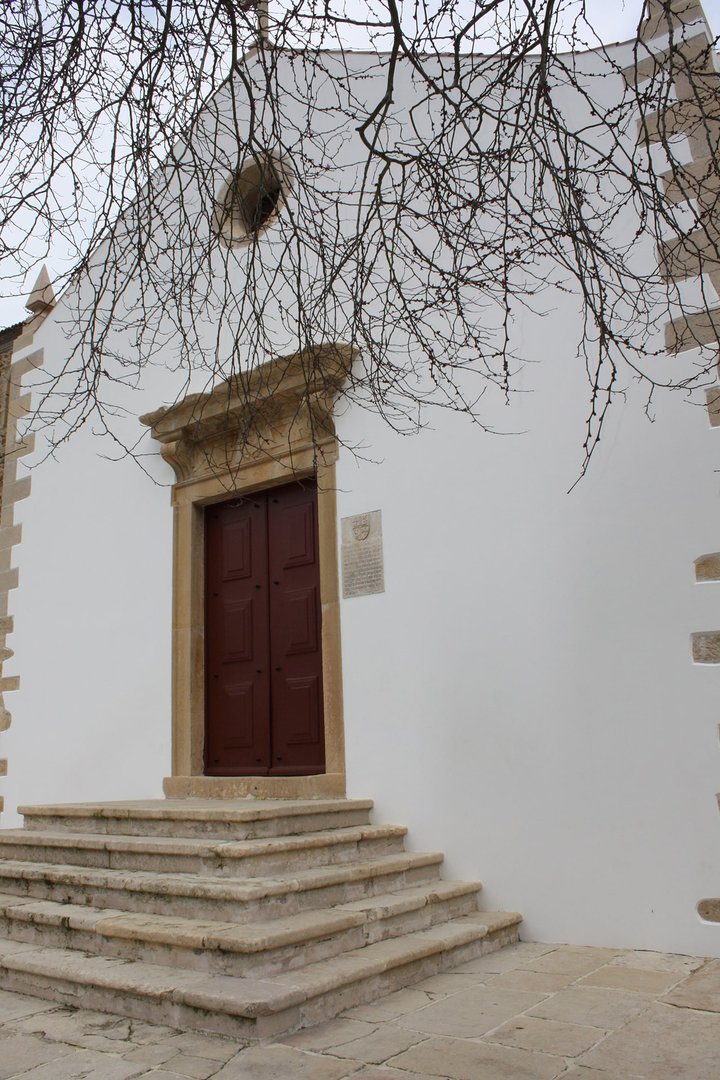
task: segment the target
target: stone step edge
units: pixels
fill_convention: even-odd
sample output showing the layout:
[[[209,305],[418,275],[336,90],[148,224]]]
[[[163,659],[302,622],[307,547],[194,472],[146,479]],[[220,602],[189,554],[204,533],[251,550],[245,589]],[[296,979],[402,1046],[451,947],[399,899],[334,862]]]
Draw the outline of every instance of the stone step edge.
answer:
[[[223,800],[220,804],[199,806],[191,800],[157,800],[157,805],[135,801],[111,803],[38,804],[18,806],[18,813],[27,818],[35,817],[132,819],[137,820],[200,821],[242,823],[286,817],[312,816],[357,811],[372,810],[374,804],[372,799],[333,799],[272,801],[268,800]]]
[[[46,990],[48,980],[58,984],[81,984],[155,1002],[162,1000],[204,1011],[253,1019],[278,1013],[340,989],[440,953],[480,940],[503,929],[516,926],[523,919],[519,913],[486,912],[473,916],[464,916],[437,927],[369,945],[282,975],[259,979],[205,974],[140,962],[81,956],[70,950],[13,943],[0,943],[0,986],[4,973],[21,973],[41,979]]]
[[[444,858],[442,853],[414,853],[407,852],[307,869],[287,876],[271,875],[243,879],[211,877],[196,874],[158,873],[73,866],[65,864],[0,860],[0,882],[9,877],[21,881],[45,881],[53,884],[114,889],[119,891],[198,899],[250,901],[309,891],[416,869],[440,865]]]
[[[483,886],[478,882],[436,882],[334,906],[330,909],[313,910],[263,922],[233,923],[180,917],[128,912],[117,909],[106,909],[0,894],[0,920],[72,930],[147,944],[165,945],[180,949],[205,950],[246,954],[257,954],[330,937],[349,929],[384,921],[479,892]]]
[[[408,830],[405,826],[387,825],[362,825],[277,837],[237,840],[215,838],[144,836],[120,834],[57,832],[21,829],[0,830],[0,845],[15,846],[62,848],[97,851],[144,853],[155,855],[180,855],[234,859],[252,858],[280,853],[311,850],[367,841],[405,838]]]

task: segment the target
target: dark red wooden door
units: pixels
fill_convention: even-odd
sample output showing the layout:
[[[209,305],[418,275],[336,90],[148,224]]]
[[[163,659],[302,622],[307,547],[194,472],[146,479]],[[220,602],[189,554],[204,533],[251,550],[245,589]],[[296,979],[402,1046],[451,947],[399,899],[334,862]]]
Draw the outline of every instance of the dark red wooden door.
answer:
[[[252,498],[214,505],[205,510],[206,560],[206,612],[205,629],[206,651],[206,771],[211,774],[244,774],[267,770],[270,761],[269,700],[269,627],[266,499]]]
[[[206,773],[212,775],[306,775],[324,772],[324,744],[321,651],[321,620],[317,526],[317,493],[315,481],[307,480],[210,507],[205,510],[206,540]]]
[[[317,532],[317,493],[315,482],[306,486],[292,485],[268,494],[268,537],[270,588],[270,619],[272,771],[277,774],[296,775],[324,771],[324,747],[321,651],[321,618]]]

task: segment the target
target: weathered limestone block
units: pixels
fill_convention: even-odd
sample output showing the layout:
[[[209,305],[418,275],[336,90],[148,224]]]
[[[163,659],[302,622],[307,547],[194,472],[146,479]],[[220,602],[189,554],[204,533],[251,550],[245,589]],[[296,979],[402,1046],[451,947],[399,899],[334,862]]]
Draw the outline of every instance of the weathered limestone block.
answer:
[[[699,582],[720,580],[720,553],[713,553],[701,556],[695,560],[695,566],[696,580]]]
[[[706,631],[695,633],[691,635],[693,660],[695,663],[712,664],[720,663],[720,631]]]
[[[679,353],[713,344],[720,340],[720,308],[714,308],[707,311],[685,316],[681,316],[667,323],[665,328],[666,348],[673,353]]]
[[[703,920],[720,923],[720,898],[708,898],[700,901],[697,907],[698,913]]]

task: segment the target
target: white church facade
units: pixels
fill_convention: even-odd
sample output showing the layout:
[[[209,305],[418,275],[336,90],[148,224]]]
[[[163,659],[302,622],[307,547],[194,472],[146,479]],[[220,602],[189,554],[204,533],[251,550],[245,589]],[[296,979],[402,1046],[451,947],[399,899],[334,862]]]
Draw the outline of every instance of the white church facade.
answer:
[[[408,823],[410,851],[445,851],[445,876],[483,882],[486,908],[523,912],[523,938],[720,956],[720,713],[720,500],[717,389],[655,395],[650,416],[643,391],[628,378],[624,402],[611,408],[589,469],[578,483],[588,378],[575,348],[581,329],[574,296],[557,296],[545,316],[517,315],[522,393],[491,398],[489,433],[458,412],[436,409],[408,436],[345,394],[363,350],[326,335],[311,349],[291,335],[250,372],[187,379],[162,351],[121,394],[116,440],[89,420],[49,454],[46,429],[32,420],[48,386],[59,395],[72,363],[72,317],[84,284],[56,298],[43,278],[33,298],[34,314],[8,343],[7,434],[0,539],[4,639],[0,760],[3,828],[18,828],[20,806],[147,799],[193,800],[374,799],[376,820]],[[694,323],[659,319],[657,372],[693,371],[716,349],[719,324],[710,302]],[[687,41],[708,36],[700,6],[684,6]],[[618,71],[632,67],[630,43],[608,49]],[[720,309],[718,273],[704,275],[704,291]],[[278,212],[303,213],[290,184]],[[650,25],[646,42],[664,48],[663,27]],[[702,148],[688,140],[688,166],[702,162]],[[613,79],[601,92],[612,102]]]

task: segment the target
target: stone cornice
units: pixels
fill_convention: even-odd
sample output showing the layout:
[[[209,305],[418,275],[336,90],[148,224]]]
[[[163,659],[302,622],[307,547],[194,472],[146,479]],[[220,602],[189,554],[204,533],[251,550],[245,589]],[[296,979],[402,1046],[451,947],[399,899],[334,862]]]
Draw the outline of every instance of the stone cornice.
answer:
[[[236,373],[204,393],[189,395],[170,407],[162,407],[139,418],[161,445],[161,453],[175,471],[178,483],[238,468],[262,455],[276,456],[284,451],[291,453],[294,447],[312,445],[319,449],[335,438],[332,409],[334,399],[349,376],[354,351],[347,345],[327,343],[292,355],[274,359],[249,371]]]

